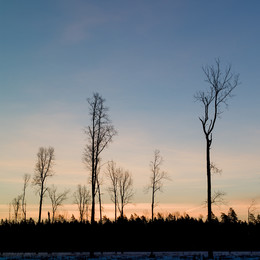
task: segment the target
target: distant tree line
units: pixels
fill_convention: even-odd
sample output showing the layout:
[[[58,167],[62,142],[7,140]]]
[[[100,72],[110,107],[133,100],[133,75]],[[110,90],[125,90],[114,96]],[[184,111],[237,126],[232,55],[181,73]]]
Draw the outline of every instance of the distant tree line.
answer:
[[[256,217],[255,223],[249,223],[239,220],[234,209],[230,208],[227,214],[223,213],[219,219],[213,215],[211,222],[205,221],[190,217],[187,213],[181,216],[178,214],[170,214],[164,217],[160,214],[155,215],[153,221],[143,216],[132,215],[129,219],[125,217],[119,217],[115,222],[103,216],[103,221],[91,223],[85,220],[81,222],[72,217],[69,221],[61,218],[55,222],[45,220],[44,222],[38,223],[31,219],[18,223],[1,220],[0,227],[0,248],[1,252],[41,252],[39,251],[50,252],[60,251],[67,252],[101,252],[112,251],[120,253],[127,251],[176,251],[197,250],[204,251],[210,248],[214,251],[260,250],[259,238],[260,230],[260,216]],[[212,241],[208,241],[208,233],[213,231]]]

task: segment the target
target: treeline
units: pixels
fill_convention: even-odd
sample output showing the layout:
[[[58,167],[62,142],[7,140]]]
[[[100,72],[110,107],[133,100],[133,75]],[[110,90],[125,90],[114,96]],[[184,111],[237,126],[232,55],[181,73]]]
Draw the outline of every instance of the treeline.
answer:
[[[160,213],[152,221],[143,216],[132,215],[129,219],[125,217],[119,217],[116,222],[104,217],[102,222],[95,222],[91,224],[87,221],[80,222],[73,218],[69,221],[62,219],[53,223],[48,221],[37,223],[32,219],[18,223],[2,220],[0,227],[0,244],[1,252],[66,252],[117,252],[121,253],[127,251],[207,251],[210,247],[215,251],[240,251],[246,250],[252,251],[260,250],[259,238],[260,234],[260,220],[253,223],[249,223],[238,220],[235,211],[231,208],[227,214],[223,213],[220,219],[214,217],[212,222],[205,221],[191,217],[187,214],[179,217],[171,214],[164,218]],[[208,238],[210,234],[211,239]]]

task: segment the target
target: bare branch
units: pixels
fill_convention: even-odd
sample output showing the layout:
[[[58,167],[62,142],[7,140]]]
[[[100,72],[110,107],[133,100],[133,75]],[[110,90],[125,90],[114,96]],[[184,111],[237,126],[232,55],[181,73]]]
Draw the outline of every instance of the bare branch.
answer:
[[[222,169],[219,169],[216,165],[216,163],[215,165],[212,161],[210,165],[211,169],[211,173],[217,174],[221,175],[222,173]]]

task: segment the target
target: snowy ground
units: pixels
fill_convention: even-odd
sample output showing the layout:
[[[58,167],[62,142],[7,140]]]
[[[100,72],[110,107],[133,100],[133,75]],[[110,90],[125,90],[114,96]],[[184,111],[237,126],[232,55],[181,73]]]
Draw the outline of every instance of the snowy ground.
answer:
[[[95,253],[95,258],[90,258],[88,252],[83,252],[81,253],[37,253],[39,254],[33,253],[4,253],[0,255],[0,259],[14,259],[12,260],[19,259],[49,259],[62,260],[69,259],[73,260],[80,259],[80,260],[87,259],[112,260],[129,259],[138,260],[145,259],[149,259],[150,252],[126,252],[122,254],[120,253],[115,254],[114,252],[106,253],[100,254],[102,253]],[[166,260],[170,259],[183,260],[187,259],[196,260],[202,260],[207,258],[207,252],[155,252],[154,254],[156,259]],[[247,259],[254,260],[260,260],[260,252],[214,252],[214,259],[218,260],[223,259],[234,259],[243,260]]]

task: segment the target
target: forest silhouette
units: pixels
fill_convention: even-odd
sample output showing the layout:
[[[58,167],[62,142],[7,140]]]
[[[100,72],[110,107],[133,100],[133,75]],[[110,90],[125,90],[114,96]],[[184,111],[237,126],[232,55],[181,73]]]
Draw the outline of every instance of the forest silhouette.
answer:
[[[206,251],[210,248],[214,251],[255,251],[260,250],[259,238],[260,226],[260,221],[257,221],[249,223],[238,220],[237,215],[231,207],[228,214],[222,214],[220,219],[214,217],[211,222],[205,221],[191,217],[187,214],[181,216],[177,216],[170,214],[164,218],[159,212],[153,221],[143,216],[132,215],[129,219],[125,217],[119,217],[116,221],[112,221],[108,218],[104,217],[102,222],[97,222],[91,223],[87,221],[79,221],[73,218],[70,221],[63,219],[58,220],[53,223],[47,220],[43,222],[38,223],[31,219],[17,223],[13,221],[2,220],[0,227],[0,251],[3,252],[92,252],[116,252],[121,253],[129,251]],[[209,231],[213,240],[208,240]]]

